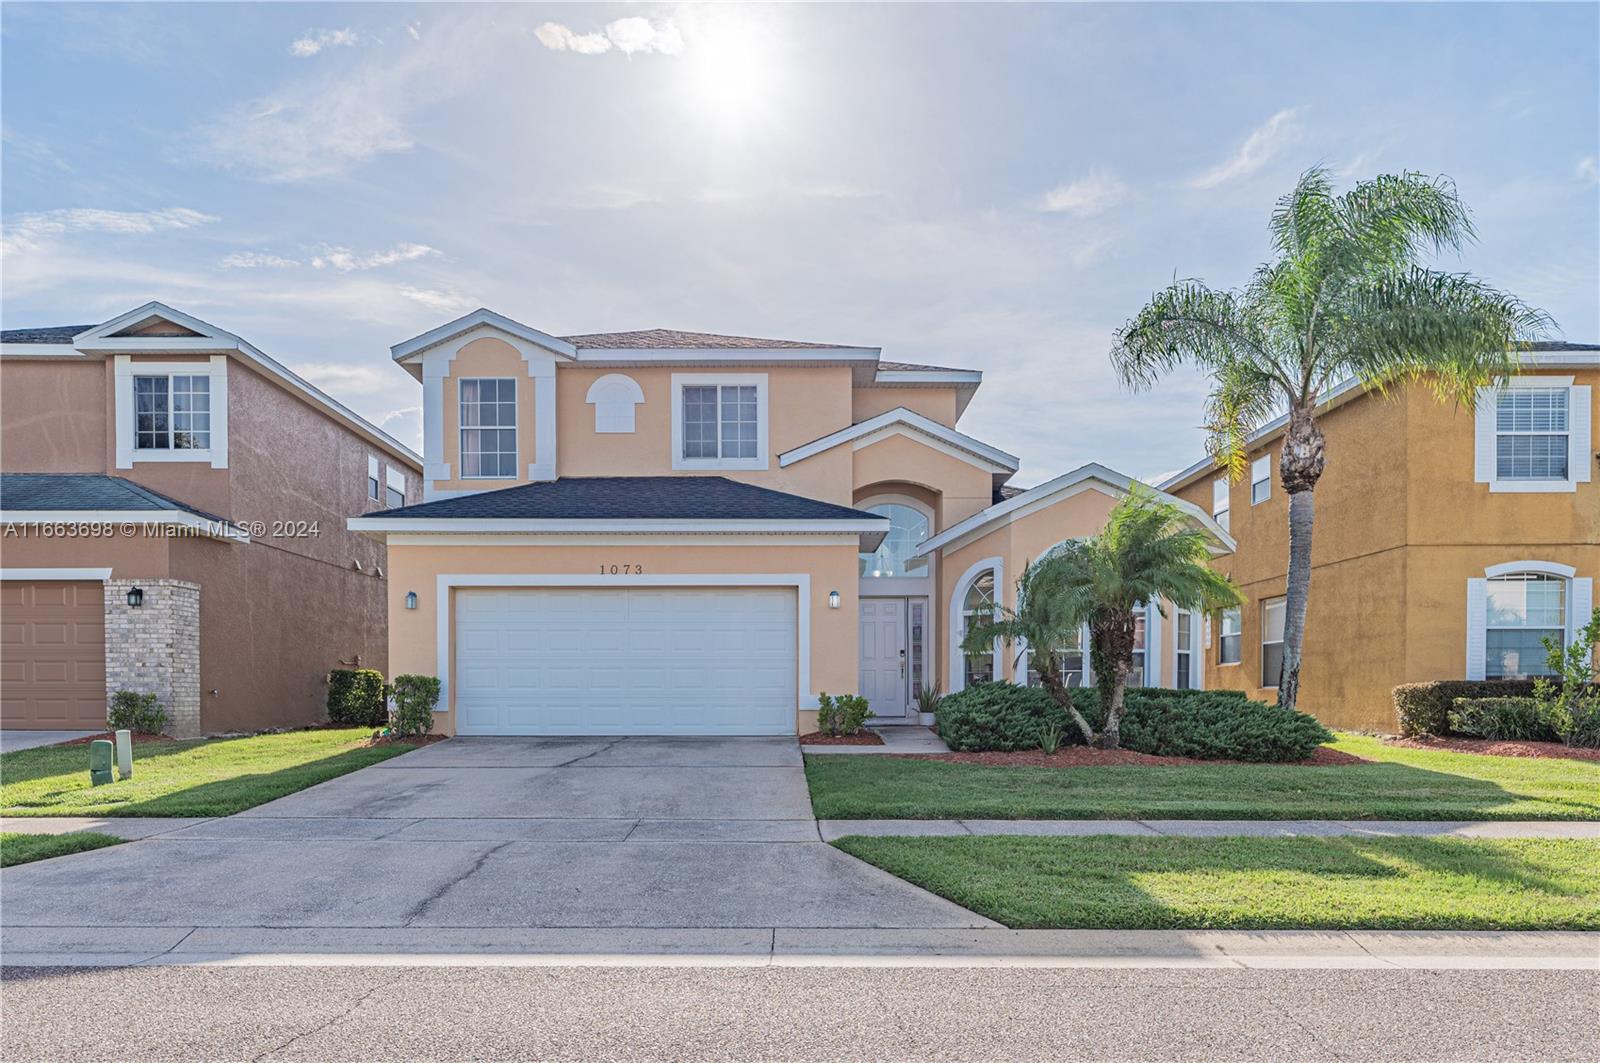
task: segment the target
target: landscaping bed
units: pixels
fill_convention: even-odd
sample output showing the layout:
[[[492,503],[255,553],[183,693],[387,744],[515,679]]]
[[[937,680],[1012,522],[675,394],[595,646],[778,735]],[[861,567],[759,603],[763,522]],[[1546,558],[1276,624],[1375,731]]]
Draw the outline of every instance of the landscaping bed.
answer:
[[[59,834],[8,833],[0,833],[0,867],[8,867],[44,859],[121,844],[125,839],[98,832],[83,832]]]
[[[903,755],[861,757],[807,756],[805,766],[815,814],[822,819],[904,818],[909,819],[1199,819],[1600,820],[1600,763],[1560,758],[1501,757],[1395,745],[1368,736],[1342,735],[1327,749],[1369,762],[1317,771],[1295,764],[1165,763],[1086,764],[1066,771],[1056,767],[1004,766]],[[1057,755],[1077,756],[1079,747],[1064,747]]]
[[[880,735],[868,729],[856,734],[833,735],[826,732],[818,731],[800,735],[799,740],[800,745],[835,745],[876,746],[883,745],[884,741]]]
[[[1411,738],[1387,738],[1387,744],[1409,748],[1441,750],[1479,755],[1533,758],[1555,758],[1600,761],[1600,748],[1587,748],[1568,746],[1560,742],[1495,740],[1457,737],[1420,736]]]
[[[173,817],[229,815],[410,751],[411,743],[369,748],[370,729],[315,729],[234,738],[147,742],[134,746],[133,777],[95,788],[89,781],[88,752],[82,745],[49,746],[0,754],[0,814],[11,816],[146,816]]]
[[[1551,930],[1600,930],[1600,842],[1579,840],[1483,840],[1389,837],[1384,838],[874,837],[851,836],[834,842],[839,849],[1012,928]]]

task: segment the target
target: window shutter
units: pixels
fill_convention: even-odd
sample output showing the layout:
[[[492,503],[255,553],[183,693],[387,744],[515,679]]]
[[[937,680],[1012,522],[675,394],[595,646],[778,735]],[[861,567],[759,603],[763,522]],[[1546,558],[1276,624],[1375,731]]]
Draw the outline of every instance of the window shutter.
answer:
[[[1569,432],[1569,448],[1568,473],[1574,482],[1590,482],[1591,475],[1591,388],[1587,386],[1575,386],[1570,389],[1568,418]]]
[[[1486,669],[1486,579],[1482,578],[1467,579],[1466,665],[1464,678],[1471,680],[1483,680]]]
[[[1496,478],[1496,390],[1491,388],[1485,388],[1478,391],[1475,415],[1475,482],[1492,483]]]
[[[1569,643],[1576,639],[1578,631],[1588,623],[1593,613],[1593,579],[1588,577],[1573,579],[1570,584],[1570,608],[1572,614],[1567,639]]]

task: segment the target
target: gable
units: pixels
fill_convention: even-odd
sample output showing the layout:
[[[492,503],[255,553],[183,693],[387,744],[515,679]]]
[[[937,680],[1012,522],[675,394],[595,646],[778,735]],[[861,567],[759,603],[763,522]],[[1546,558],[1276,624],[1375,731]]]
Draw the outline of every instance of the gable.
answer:
[[[109,338],[144,337],[173,337],[196,338],[205,335],[199,331],[160,315],[153,315],[141,321],[111,333]]]

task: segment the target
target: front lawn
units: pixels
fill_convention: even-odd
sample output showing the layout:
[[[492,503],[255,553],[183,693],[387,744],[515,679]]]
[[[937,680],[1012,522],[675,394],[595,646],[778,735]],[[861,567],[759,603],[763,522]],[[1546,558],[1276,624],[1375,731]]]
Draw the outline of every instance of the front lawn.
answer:
[[[133,776],[128,780],[92,788],[89,778],[87,745],[42,747],[0,754],[0,816],[120,816],[201,817],[233,814],[409,751],[406,745],[362,747],[372,730],[342,729],[302,731],[224,739],[135,743]]]
[[[1268,929],[1418,929],[1439,930],[1600,929],[1600,842],[1571,840],[1479,840],[1394,837],[1358,838],[926,837],[850,837],[834,842],[840,849],[1012,928]]]
[[[1331,819],[1484,820],[1550,819],[1573,820],[1600,819],[1600,762],[1561,759],[1513,758],[1392,746],[1370,737],[1341,734],[1332,746],[1376,763],[1319,767],[1249,764],[1051,768],[992,767],[876,756],[807,755],[806,770],[816,816],[823,819],[911,818],[916,819],[972,818]]]
[[[125,840],[111,835],[93,832],[44,835],[8,832],[0,834],[0,868],[120,844]]]

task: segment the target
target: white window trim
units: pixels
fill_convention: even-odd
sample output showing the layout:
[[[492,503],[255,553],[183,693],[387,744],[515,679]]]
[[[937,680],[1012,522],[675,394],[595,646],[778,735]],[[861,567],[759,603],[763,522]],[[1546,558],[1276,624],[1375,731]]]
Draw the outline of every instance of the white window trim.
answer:
[[[1242,663],[1243,610],[1241,605],[1232,610],[1224,609],[1219,611],[1216,627],[1217,636],[1217,667],[1240,667]],[[1225,614],[1230,611],[1237,611],[1239,615],[1239,630],[1234,634],[1239,640],[1239,659],[1234,661],[1221,661],[1222,641],[1227,636],[1222,621]]]
[[[452,672],[451,637],[455,610],[452,589],[482,587],[676,587],[792,587],[796,589],[797,619],[797,711],[817,709],[817,693],[811,689],[811,578],[809,574],[690,574],[609,576],[587,575],[531,575],[523,573],[499,574],[438,574],[433,605],[436,612],[436,663],[441,685],[438,712],[445,713],[454,710],[450,678]]]
[[[1144,657],[1144,676],[1143,685],[1149,687],[1160,687],[1162,683],[1162,614],[1158,604],[1154,602],[1145,604],[1146,627]]]
[[[636,406],[646,401],[642,389],[633,378],[625,374],[613,373],[601,376],[592,383],[586,394],[585,402],[594,406],[594,430],[596,434],[633,434],[636,429]]]
[[[382,480],[379,467],[379,458],[375,455],[369,455],[367,466],[367,480],[365,493],[369,501],[382,501]]]
[[[1548,575],[1566,579],[1566,615],[1564,619],[1563,644],[1570,646],[1593,612],[1593,577],[1577,577],[1577,569],[1565,564],[1530,559],[1486,566],[1483,577],[1467,579],[1466,642],[1464,678],[1471,680],[1484,680],[1486,676],[1487,636],[1487,583],[1490,578],[1521,573]]]
[[[215,469],[226,469],[228,465],[228,389],[227,355],[215,354],[206,361],[176,362],[134,361],[130,355],[114,355],[114,419],[116,468],[131,469],[135,463],[156,462],[206,463]],[[135,417],[134,376],[178,375],[205,376],[209,378],[211,446],[207,449],[159,450],[135,448]]]
[[[986,572],[992,570],[994,574],[996,604],[1002,603],[1004,591],[1004,563],[1002,557],[996,556],[978,561],[971,565],[956,582],[950,600],[947,625],[949,640],[948,694],[965,689],[964,655],[960,647],[965,634],[964,599],[972,584]],[[1002,643],[996,638],[992,651],[992,672],[998,682],[1002,677]]]
[[[1498,478],[1497,447],[1497,411],[1499,388],[1492,387],[1479,389],[1475,410],[1475,481],[1487,484],[1491,493],[1574,493],[1578,484],[1590,482],[1592,460],[1591,387],[1574,385],[1573,376],[1521,376],[1505,380],[1504,389],[1567,387],[1568,391],[1568,475],[1566,480],[1502,480]]]
[[[671,377],[671,466],[673,470],[690,471],[722,470],[731,471],[763,471],[768,469],[770,457],[768,429],[769,423],[768,374],[718,374],[674,373]],[[683,456],[683,389],[690,386],[755,386],[757,402],[757,456],[753,458],[687,458]]]
[[[0,569],[0,580],[8,581],[17,580],[42,581],[96,581],[103,582],[110,579],[113,569],[107,568],[10,568]]]
[[[518,377],[474,375],[456,378],[457,448],[462,474],[460,478],[463,482],[483,480],[502,481],[515,481],[521,479],[518,472],[521,461],[522,428],[521,423],[521,390]],[[465,433],[470,430],[482,430],[484,426],[470,427],[464,425],[463,402],[461,395],[462,385],[469,381],[477,382],[487,380],[513,382],[513,404],[513,472],[507,475],[483,476],[465,476]],[[505,426],[498,425],[492,430],[504,430]]]
[[[1271,454],[1254,459],[1251,463],[1250,470],[1250,501],[1252,506],[1261,504],[1271,499],[1272,495],[1272,481]],[[1256,486],[1264,482],[1266,486],[1266,493],[1260,498],[1256,498]]]

